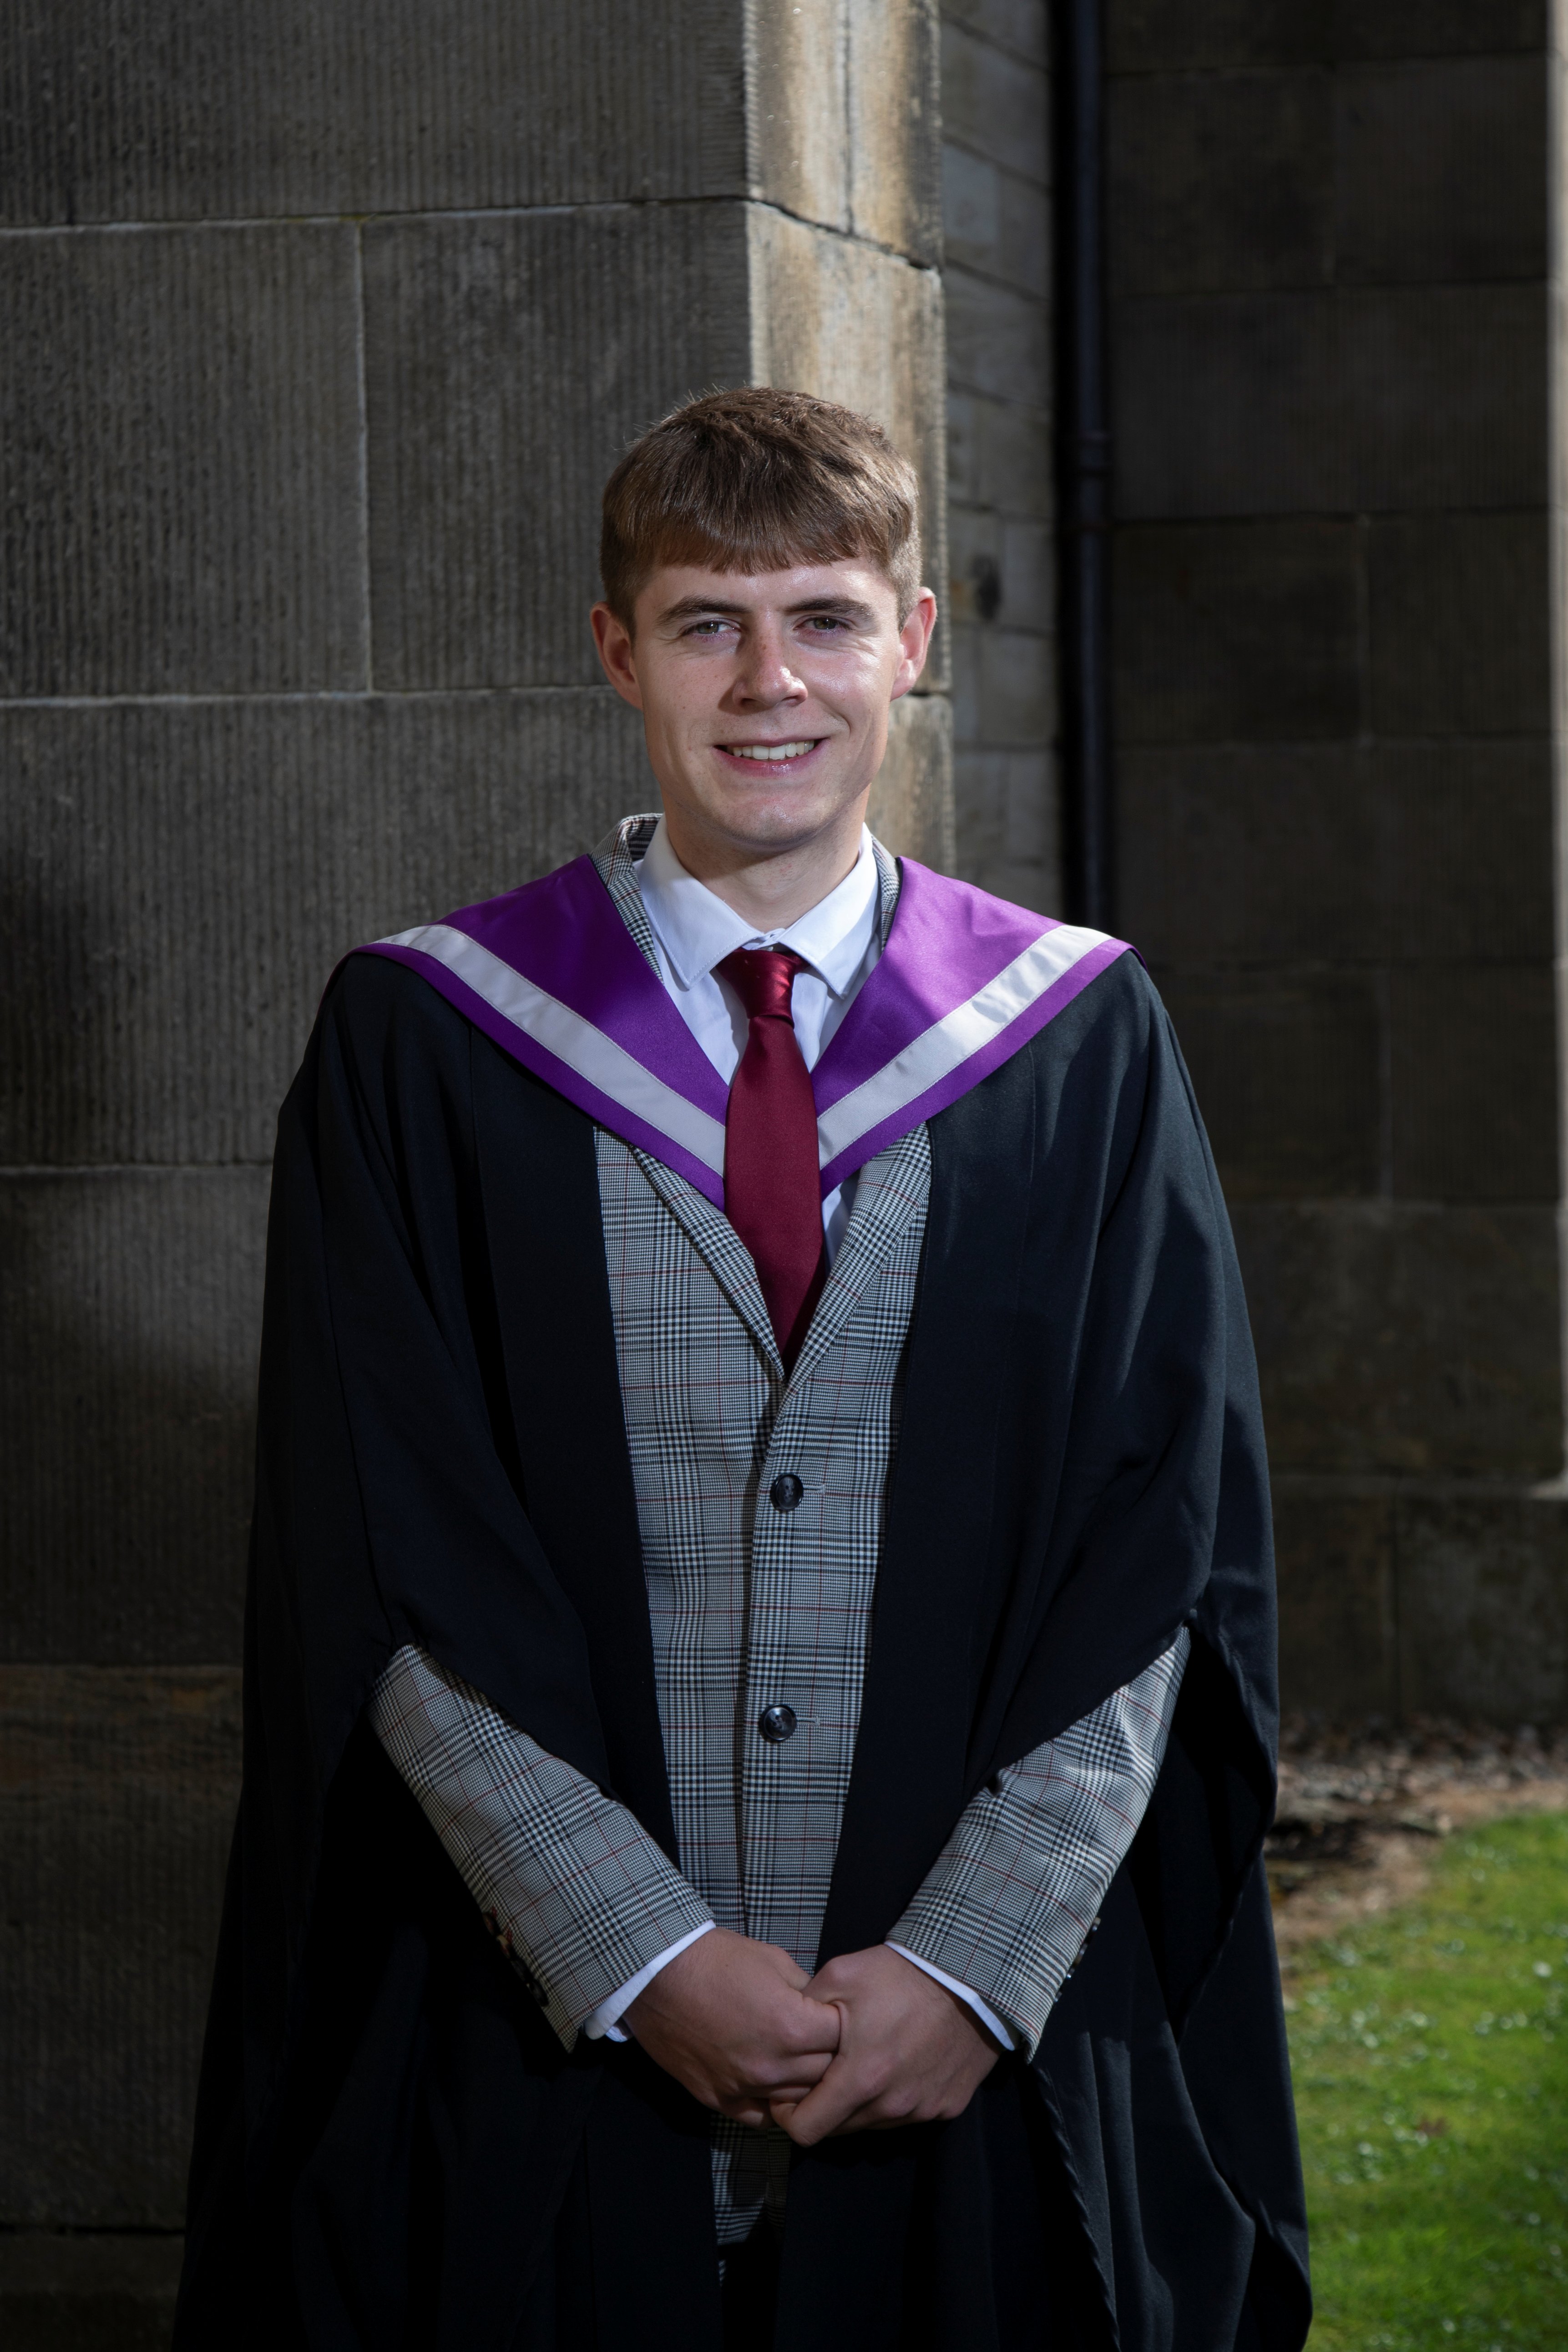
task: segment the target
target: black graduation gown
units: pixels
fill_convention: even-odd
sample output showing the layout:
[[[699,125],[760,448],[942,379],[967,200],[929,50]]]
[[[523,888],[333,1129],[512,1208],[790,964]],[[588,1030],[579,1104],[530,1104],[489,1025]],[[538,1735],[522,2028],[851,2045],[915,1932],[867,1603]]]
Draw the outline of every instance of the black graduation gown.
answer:
[[[588,1121],[402,966],[356,956],[339,971],[281,1118],[271,1210],[247,1652],[245,1776],[202,2075],[178,2347],[310,2346],[311,2352],[717,2352],[721,2329],[705,2115],[634,2045],[582,2044],[566,2057],[365,1725],[361,1711],[388,1654],[416,1641],[629,1808],[676,1859]],[[879,1941],[902,1912],[970,1796],[995,1771],[1083,1716],[1192,1626],[1194,1645],[1154,1801],[1032,2065],[1002,2060],[958,2121],[833,2140],[795,2162],[775,2341],[813,2352],[985,2352],[1120,2345],[1128,2352],[1298,2352],[1308,2328],[1304,2211],[1260,1846],[1273,1801],[1276,1634],[1263,1441],[1247,1325],[1221,1195],[1170,1024],[1139,962],[1124,955],[1013,1057],[931,1121],[932,1186],[858,1746],[820,1957]]]

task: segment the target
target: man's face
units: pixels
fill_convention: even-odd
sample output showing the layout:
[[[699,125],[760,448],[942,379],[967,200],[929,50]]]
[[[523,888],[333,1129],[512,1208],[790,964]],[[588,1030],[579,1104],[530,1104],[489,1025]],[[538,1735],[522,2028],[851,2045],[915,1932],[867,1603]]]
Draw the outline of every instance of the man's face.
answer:
[[[936,608],[927,590],[900,627],[893,588],[876,566],[841,560],[754,575],[670,565],[655,572],[637,599],[635,636],[601,604],[592,615],[601,657],[616,690],[644,714],[647,748],[674,834],[741,851],[784,850],[830,831],[863,804],[885,752],[890,703],[915,684],[924,663]]]

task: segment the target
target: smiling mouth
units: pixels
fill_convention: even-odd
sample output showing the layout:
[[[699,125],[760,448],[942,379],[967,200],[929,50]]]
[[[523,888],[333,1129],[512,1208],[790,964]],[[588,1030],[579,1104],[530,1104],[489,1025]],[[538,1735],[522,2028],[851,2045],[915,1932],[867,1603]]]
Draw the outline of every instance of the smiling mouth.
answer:
[[[820,739],[810,739],[777,744],[762,743],[721,745],[717,747],[730,756],[763,763],[776,764],[799,760],[816,749]]]

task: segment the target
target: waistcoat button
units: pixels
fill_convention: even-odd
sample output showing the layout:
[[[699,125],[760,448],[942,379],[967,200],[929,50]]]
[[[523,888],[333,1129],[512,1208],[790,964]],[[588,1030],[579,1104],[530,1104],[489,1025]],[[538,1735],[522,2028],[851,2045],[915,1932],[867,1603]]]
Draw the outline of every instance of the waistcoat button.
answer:
[[[774,1704],[764,1709],[758,1719],[757,1728],[762,1738],[772,1744],[779,1744],[790,1738],[796,1729],[797,1718],[795,1710],[785,1704]]]
[[[805,1490],[802,1480],[794,1473],[781,1473],[773,1481],[769,1490],[769,1497],[774,1508],[782,1513],[793,1512],[802,1501]]]

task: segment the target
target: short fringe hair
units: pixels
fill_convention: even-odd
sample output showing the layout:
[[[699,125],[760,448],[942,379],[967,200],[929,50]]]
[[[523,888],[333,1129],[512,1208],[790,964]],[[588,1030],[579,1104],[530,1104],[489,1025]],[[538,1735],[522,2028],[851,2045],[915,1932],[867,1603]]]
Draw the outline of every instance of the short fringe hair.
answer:
[[[657,567],[688,563],[726,572],[773,572],[800,563],[859,558],[877,566],[894,587],[900,625],[920,592],[921,558],[917,477],[880,425],[855,411],[795,391],[744,386],[695,397],[654,424],[627,449],[605,487],[600,559],[605,602],[629,629],[637,595]]]

